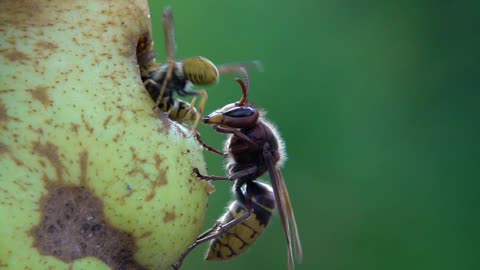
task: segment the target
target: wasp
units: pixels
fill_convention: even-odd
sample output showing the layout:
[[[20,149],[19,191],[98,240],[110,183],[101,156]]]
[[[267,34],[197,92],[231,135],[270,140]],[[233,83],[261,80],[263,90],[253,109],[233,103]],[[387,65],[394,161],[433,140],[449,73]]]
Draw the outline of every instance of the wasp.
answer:
[[[146,72],[143,72],[142,77],[144,85],[152,99],[156,101],[154,108],[159,107],[162,111],[167,112],[171,119],[180,123],[187,121],[195,121],[191,130],[195,131],[201,118],[208,96],[206,90],[191,90],[193,85],[200,86],[205,86],[213,84],[219,81],[220,74],[233,74],[238,72],[240,68],[256,68],[261,69],[261,63],[256,61],[234,64],[229,64],[217,67],[209,60],[200,56],[188,58],[181,61],[175,61],[175,30],[172,10],[170,7],[166,7],[163,12],[163,24],[167,57],[166,63],[160,65],[156,64],[150,65]],[[193,96],[191,104],[182,100],[173,97],[174,92],[181,96]],[[196,97],[201,97],[198,112],[195,107]]]
[[[233,189],[235,196],[235,201],[230,205],[228,210],[211,229],[200,235],[181,257],[173,267],[178,270],[184,259],[189,252],[200,244],[211,240],[206,260],[226,260],[245,252],[259,237],[265,229],[276,206],[279,212],[287,243],[287,252],[289,269],[294,270],[294,248],[296,258],[301,262],[303,255],[302,249],[294,214],[288,191],[280,168],[286,157],[283,143],[275,127],[265,119],[264,113],[248,102],[248,91],[249,87],[248,78],[245,73],[244,80],[236,79],[242,88],[243,96],[238,102],[229,104],[210,114],[204,119],[205,123],[211,125],[218,133],[231,134],[225,144],[228,160],[227,168],[229,172],[228,176],[210,176],[201,174],[197,168],[193,168],[193,174],[202,180],[224,180],[235,181]],[[256,180],[268,171],[273,188]]]

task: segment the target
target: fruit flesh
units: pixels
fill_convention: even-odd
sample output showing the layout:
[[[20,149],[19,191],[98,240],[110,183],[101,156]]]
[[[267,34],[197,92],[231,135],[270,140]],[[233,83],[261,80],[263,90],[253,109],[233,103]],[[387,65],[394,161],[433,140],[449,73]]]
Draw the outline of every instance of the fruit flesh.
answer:
[[[202,227],[210,186],[191,177],[191,167],[205,168],[202,150],[194,138],[185,138],[188,130],[167,118],[160,112],[151,110],[153,103],[140,80],[138,63],[139,55],[151,49],[149,9],[146,1],[17,1],[8,0],[0,2],[0,269],[106,269],[130,266],[134,269],[167,269],[195,238]]]

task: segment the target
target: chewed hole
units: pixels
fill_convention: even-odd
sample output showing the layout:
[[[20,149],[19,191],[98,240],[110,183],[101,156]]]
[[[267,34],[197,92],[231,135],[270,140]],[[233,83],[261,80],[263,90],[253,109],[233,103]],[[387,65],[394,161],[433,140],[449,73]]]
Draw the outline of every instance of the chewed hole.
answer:
[[[153,62],[155,58],[155,54],[153,50],[153,41],[151,35],[147,32],[140,36],[140,37],[137,42],[136,52],[137,62],[140,68],[141,75],[142,74],[143,74]]]

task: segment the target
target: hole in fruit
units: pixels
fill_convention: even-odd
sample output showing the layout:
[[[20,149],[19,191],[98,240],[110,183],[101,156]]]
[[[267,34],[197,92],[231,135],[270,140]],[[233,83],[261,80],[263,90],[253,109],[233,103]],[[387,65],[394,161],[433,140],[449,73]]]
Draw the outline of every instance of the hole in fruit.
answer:
[[[137,42],[136,52],[137,62],[140,68],[140,70],[141,74],[142,74],[146,73],[149,68],[154,62],[155,54],[153,50],[153,43],[152,38],[149,33],[143,33],[145,34],[141,35]],[[142,79],[143,81],[143,77],[142,75]]]

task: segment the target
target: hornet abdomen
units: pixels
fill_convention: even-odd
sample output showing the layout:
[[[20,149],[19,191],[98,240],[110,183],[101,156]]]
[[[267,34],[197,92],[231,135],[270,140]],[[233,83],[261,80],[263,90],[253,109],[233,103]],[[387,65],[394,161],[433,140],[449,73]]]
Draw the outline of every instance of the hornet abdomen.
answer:
[[[265,230],[271,218],[272,214],[275,209],[275,200],[272,188],[266,184],[257,181],[247,182],[247,189],[242,191],[245,197],[250,198],[253,208],[253,214],[246,220],[233,227],[221,236],[211,241],[205,260],[227,260],[243,253],[253,244],[257,241],[260,236]],[[225,224],[246,214],[246,210],[243,199],[237,198],[238,199],[231,203],[227,211],[219,221],[220,224]]]

